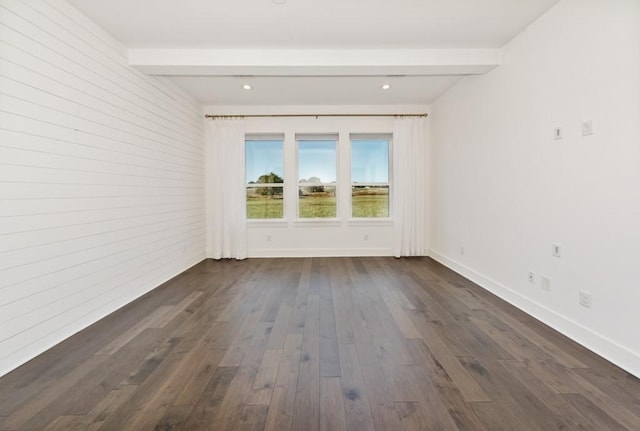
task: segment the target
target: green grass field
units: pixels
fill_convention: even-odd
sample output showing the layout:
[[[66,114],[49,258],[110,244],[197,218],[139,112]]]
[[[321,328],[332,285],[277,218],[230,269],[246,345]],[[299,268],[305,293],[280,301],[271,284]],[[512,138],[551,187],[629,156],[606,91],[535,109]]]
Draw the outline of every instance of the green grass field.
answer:
[[[389,213],[389,204],[388,195],[384,194],[375,194],[371,195],[356,195],[352,197],[353,207],[352,217],[357,218],[367,218],[388,217]],[[300,218],[336,218],[336,198],[331,196],[306,196],[300,198],[299,203]],[[283,200],[280,198],[274,198],[255,196],[250,196],[247,201],[247,219],[256,219],[283,218]]]

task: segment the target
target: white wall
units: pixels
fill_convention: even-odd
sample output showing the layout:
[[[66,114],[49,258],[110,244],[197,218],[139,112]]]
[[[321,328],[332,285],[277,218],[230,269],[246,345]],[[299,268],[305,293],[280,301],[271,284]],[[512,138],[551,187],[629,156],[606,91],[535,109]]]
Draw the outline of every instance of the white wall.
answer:
[[[295,221],[297,190],[295,185],[285,187],[285,192],[290,191],[285,206],[286,222],[263,222],[249,221],[248,236],[249,257],[341,256],[393,256],[393,223],[389,221],[368,222],[349,219],[349,215],[339,215],[340,221]],[[285,172],[297,172],[295,156],[295,133],[339,133],[338,163],[344,172],[350,172],[349,145],[349,133],[393,133],[393,117],[321,117],[317,118],[246,118],[245,123],[246,133],[285,133]],[[429,112],[429,106],[418,105],[410,106],[397,106],[205,106],[205,112],[211,114],[342,113],[418,113]],[[349,211],[350,186],[348,177],[341,183],[339,178],[338,183],[345,186],[336,193],[343,209]]]
[[[640,312],[640,225],[640,3],[636,0],[567,0],[559,3],[504,48],[503,65],[484,76],[466,77],[433,104],[431,247],[432,256],[640,377]],[[592,293],[592,309],[581,307],[578,300],[580,289]],[[593,120],[594,135],[582,137],[581,121]],[[562,126],[565,139],[553,140],[553,127]],[[552,257],[552,243],[562,244],[562,257]],[[551,292],[541,289],[540,276],[551,279]],[[535,285],[527,282],[528,271],[536,272]]]
[[[3,0],[0,7],[0,376],[203,259],[205,247],[203,137],[201,107],[163,80],[147,77],[127,66],[125,51],[116,41],[63,1]]]

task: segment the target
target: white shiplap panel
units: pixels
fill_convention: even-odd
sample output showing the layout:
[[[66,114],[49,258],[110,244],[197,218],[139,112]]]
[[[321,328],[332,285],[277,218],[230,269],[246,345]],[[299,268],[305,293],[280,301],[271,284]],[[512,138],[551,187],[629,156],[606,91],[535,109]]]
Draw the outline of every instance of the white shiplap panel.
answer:
[[[42,145],[43,139],[26,135],[17,136],[7,131],[0,130],[0,163],[6,165],[21,166],[46,169],[47,168],[89,173],[100,173],[110,175],[137,176],[135,177],[160,179],[168,181],[192,181],[200,176],[193,173],[186,169],[181,170],[164,168],[160,169],[143,160],[140,164],[132,163],[123,155],[112,156],[116,161],[103,157],[99,159],[96,158],[96,150],[88,151],[84,148],[80,148],[79,154],[75,154],[67,149],[63,145],[49,146]],[[3,140],[7,135],[11,136]]]
[[[36,244],[30,246],[20,242],[19,238],[15,238],[14,248],[0,252],[0,271],[45,260],[59,257],[100,247],[111,247],[119,243],[132,239],[143,240],[158,233],[186,226],[184,218],[178,217],[171,220],[150,224],[146,223],[133,226],[128,228],[109,231],[103,231],[92,234],[76,235],[63,240]],[[157,212],[165,212],[170,209],[173,204],[164,204],[155,207]],[[198,224],[200,220],[196,219],[192,224]],[[194,204],[194,211],[198,208]]]
[[[31,344],[13,345],[11,350],[7,349],[8,354],[0,358],[0,369],[11,369],[41,353],[41,346],[52,346],[77,332],[78,328],[86,326],[88,322],[94,322],[103,317],[105,309],[117,309],[145,293],[146,286],[156,286],[175,275],[173,269],[176,260],[169,256],[165,257],[144,268],[144,275],[133,279],[130,284],[118,286],[118,288],[112,290],[112,295],[115,299],[108,301],[103,300],[98,303],[88,304],[80,311],[70,314],[77,318],[56,328],[50,322],[46,322],[49,330],[41,331],[41,325],[34,326],[32,331],[23,334],[13,339],[32,340]],[[197,252],[186,256],[184,262],[188,263],[199,260],[201,255]]]
[[[3,37],[0,41],[0,51],[5,59],[28,68],[38,70],[47,70],[52,78],[64,83],[76,84],[95,95],[102,95],[108,98],[113,98],[128,107],[135,110],[141,115],[155,116],[160,120],[173,125],[183,132],[193,133],[194,124],[198,124],[202,121],[201,117],[172,115],[149,99],[141,98],[134,92],[117,82],[90,69],[74,62],[69,62],[67,58],[52,49],[9,28],[3,27]]]
[[[73,217],[72,213],[87,211],[102,211],[106,209],[119,208],[128,208],[133,210],[137,208],[148,207],[153,207],[158,208],[163,206],[174,207],[190,207],[199,208],[202,200],[200,196],[186,197],[188,196],[177,195],[169,197],[164,195],[149,197],[117,197],[106,200],[101,198],[73,199],[58,200],[52,199],[43,199],[31,200],[27,199],[15,200],[4,200],[0,210],[0,217],[17,217],[29,215],[44,214],[59,214],[63,213],[68,214]]]
[[[39,105],[47,108],[56,110],[94,124],[126,134],[131,139],[142,139],[151,145],[158,146],[166,150],[185,157],[197,158],[198,152],[191,148],[182,148],[175,139],[150,128],[139,125],[132,121],[110,114],[100,102],[90,103],[75,103],[70,97],[60,96],[54,92],[60,89],[46,90],[41,89],[46,87],[43,83],[32,85],[26,84],[16,79],[2,75],[0,70],[0,88],[2,88],[2,94],[12,98],[7,100],[7,105],[13,99],[29,101],[37,100]]]
[[[7,100],[0,100],[0,133],[5,134],[6,138],[0,141],[0,145],[7,147],[28,148],[49,152],[52,148],[62,154],[70,154],[80,157],[96,158],[126,164],[149,165],[158,169],[192,171],[194,167],[201,167],[203,161],[186,160],[161,150],[137,142],[118,139],[114,133],[100,135],[104,130],[89,127],[85,130],[80,130],[73,127],[75,119],[69,116],[63,115],[54,110],[44,110],[39,106],[29,102],[11,101]],[[120,162],[123,156],[127,161]],[[43,117],[36,117],[42,113]]]
[[[12,313],[11,319],[3,314],[0,318],[0,327],[5,338],[13,337],[40,322],[33,322],[33,315],[37,313],[38,317],[43,321],[56,315],[59,309],[71,309],[77,307],[81,307],[83,303],[93,299],[97,296],[106,295],[116,286],[130,282],[131,276],[140,272],[138,268],[166,256],[161,250],[156,249],[140,255],[136,257],[137,268],[132,266],[120,268],[117,272],[112,272],[106,280],[103,279],[97,282],[84,279],[80,282],[69,282],[54,289],[48,289],[14,301],[10,305],[0,307],[9,309],[20,308],[21,313]],[[34,309],[33,301],[43,305]],[[193,230],[186,233],[195,233],[202,232],[202,230]]]
[[[106,91],[91,85],[78,86],[77,78],[65,72],[43,74],[41,62],[35,61],[32,57],[22,58],[19,64],[16,58],[4,52],[0,59],[0,75],[6,77],[24,85],[37,88],[46,88],[47,92],[91,110],[146,130],[162,139],[172,140],[177,139],[194,139],[198,137],[194,133],[177,129],[176,125],[161,121],[158,117],[131,104]]]
[[[147,247],[154,247],[173,233],[164,231],[157,231],[156,234],[144,239],[139,239],[134,244],[124,243],[119,243],[109,246],[107,250],[103,250],[96,254],[93,248],[91,253],[87,253],[74,260],[69,259],[66,265],[59,265],[55,262],[48,260],[37,262],[29,266],[28,271],[23,267],[11,268],[2,271],[2,278],[0,286],[0,291],[13,286],[20,286],[22,290],[15,293],[19,296],[33,289],[37,289],[42,285],[62,283],[72,279],[79,270],[93,271],[100,268],[104,261],[119,261],[126,254],[129,259],[134,258],[138,252]],[[179,213],[174,212],[170,214],[161,214],[143,218],[139,216],[136,221],[139,222],[143,219],[149,219],[151,223],[173,220],[183,219],[185,224],[193,222],[201,222],[200,213],[187,217]],[[56,231],[57,229],[34,231],[28,233],[40,233],[44,238],[50,230]],[[131,225],[131,219],[119,221],[124,225],[127,221]],[[18,247],[23,244],[18,239],[14,244]],[[9,300],[9,296],[3,295],[1,301]],[[93,234],[99,233],[92,224]],[[72,225],[65,229],[73,230]],[[106,224],[110,222],[102,222]]]
[[[203,123],[201,106],[164,80],[142,75],[127,65],[125,50],[115,40],[63,0],[0,0],[0,375],[17,366],[186,269],[204,257],[205,217],[204,200]]]
[[[104,46],[100,44],[90,44],[84,39],[89,35],[83,27],[76,26],[75,34],[60,21],[67,21],[69,26],[73,27],[73,23],[64,15],[60,14],[54,9],[50,9],[51,16],[46,14],[47,4],[41,2],[40,7],[32,7],[33,1],[11,0],[1,0],[0,7],[6,12],[3,17],[4,21],[7,26],[28,36],[41,43],[55,47],[59,52],[72,55],[73,59],[83,59],[90,69],[104,71],[110,76],[142,92],[146,96],[158,101],[161,106],[170,103],[175,103],[177,112],[189,113],[193,107],[184,96],[174,93],[172,89],[160,85],[155,81],[126,66],[125,63],[109,57]]]

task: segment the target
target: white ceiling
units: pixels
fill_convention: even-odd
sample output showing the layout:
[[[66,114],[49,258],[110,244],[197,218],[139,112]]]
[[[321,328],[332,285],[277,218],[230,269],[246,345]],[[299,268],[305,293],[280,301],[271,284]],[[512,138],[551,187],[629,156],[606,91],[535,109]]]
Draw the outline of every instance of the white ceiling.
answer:
[[[270,0],[230,0],[226,1],[200,0],[67,0],[130,49],[236,49],[329,49],[334,50],[357,49],[361,51],[391,49],[471,49],[500,48],[559,0],[287,0],[283,5]],[[390,91],[380,92],[381,75],[373,69],[364,80],[361,76],[260,77],[252,73],[236,73],[232,75],[253,75],[254,90],[247,92],[237,85],[238,78],[227,76],[186,76],[171,78],[204,104],[229,104],[240,105],[263,104],[428,104],[460,77],[449,76],[407,76],[396,81]],[[332,75],[326,71],[318,75]]]
[[[171,79],[188,93],[195,95],[200,102],[207,105],[274,105],[275,97],[281,105],[389,105],[424,104],[428,101],[433,100],[461,78],[461,76],[431,76],[373,77],[369,76],[359,77],[284,77],[280,76],[243,78],[239,77],[214,77],[182,76]],[[241,86],[248,82],[252,87],[252,91],[245,91]],[[381,88],[383,83],[389,83],[392,87],[384,92]]]

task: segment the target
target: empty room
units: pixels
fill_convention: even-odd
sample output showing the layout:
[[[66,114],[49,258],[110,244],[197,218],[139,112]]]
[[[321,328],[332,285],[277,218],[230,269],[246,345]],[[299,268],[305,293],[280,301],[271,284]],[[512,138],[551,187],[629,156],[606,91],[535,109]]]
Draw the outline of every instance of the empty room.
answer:
[[[640,1],[636,0],[138,0],[0,0],[0,431],[139,430],[401,431],[420,430],[640,430]]]

